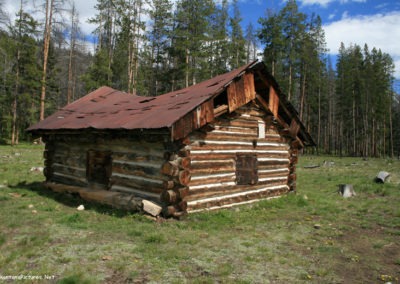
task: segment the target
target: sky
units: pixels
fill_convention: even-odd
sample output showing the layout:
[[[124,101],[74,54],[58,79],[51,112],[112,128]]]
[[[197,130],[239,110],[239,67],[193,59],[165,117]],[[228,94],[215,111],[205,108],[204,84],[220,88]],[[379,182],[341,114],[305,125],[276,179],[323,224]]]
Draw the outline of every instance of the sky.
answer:
[[[396,87],[397,92],[400,93],[400,0],[297,0],[300,11],[310,16],[314,13],[321,17],[325,34],[327,47],[334,60],[342,41],[347,48],[352,44],[356,44],[363,47],[366,42],[371,50],[374,47],[379,48],[384,52],[389,54],[393,59],[396,66],[395,72],[395,76],[397,80]],[[256,29],[259,27],[258,22],[259,17],[265,17],[267,9],[272,9],[278,11],[284,7],[286,0],[237,0],[242,17],[243,30],[250,21]],[[86,21],[96,13],[94,7],[98,0],[75,0],[80,19],[80,26],[84,33],[89,34],[96,28]],[[12,0],[5,0],[4,8],[11,15],[15,15],[20,1]],[[45,0],[26,0],[31,3],[39,3]]]

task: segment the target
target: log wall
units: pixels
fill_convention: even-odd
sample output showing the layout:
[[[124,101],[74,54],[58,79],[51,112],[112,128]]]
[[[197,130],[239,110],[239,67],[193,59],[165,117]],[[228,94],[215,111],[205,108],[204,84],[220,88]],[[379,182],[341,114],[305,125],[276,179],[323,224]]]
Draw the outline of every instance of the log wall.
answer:
[[[184,199],[187,203],[187,210],[192,213],[206,208],[211,209],[225,207],[230,205],[247,203],[280,195],[287,192],[292,188],[290,183],[294,183],[294,178],[289,175],[294,175],[295,163],[290,145],[290,139],[282,136],[281,132],[277,124],[273,123],[272,114],[267,113],[254,103],[250,103],[238,109],[233,113],[215,119],[212,130],[195,131],[189,137],[190,142],[184,149],[190,153],[191,163],[190,172],[191,180],[188,186],[188,194]],[[238,184],[237,174],[237,155],[242,155],[256,156],[257,167],[256,171],[257,181],[252,180],[251,184]]]
[[[147,142],[143,140],[119,139],[90,139],[77,135],[57,135],[54,139],[48,138],[46,142],[45,159],[45,174],[47,182],[52,182],[67,185],[100,189],[130,194],[152,200],[159,201],[162,191],[171,187],[170,178],[160,173],[165,160],[165,151],[164,140],[168,140],[168,136],[159,138],[157,142]],[[104,153],[110,155],[110,169],[108,174],[107,169],[99,170],[99,174],[104,175],[108,175],[106,183],[99,183],[97,179],[91,180],[88,170],[96,171],[96,164],[90,166],[89,163],[102,163],[97,160],[104,160]]]
[[[298,153],[297,140],[267,111],[253,101],[229,113],[225,113],[203,127],[190,133],[186,138],[171,142],[170,133],[153,135],[147,140],[137,135],[135,139],[127,135],[117,138],[104,137],[100,134],[87,137],[83,135],[55,135],[46,139],[45,162],[45,174],[48,182],[93,189],[99,189],[124,194],[154,201],[162,207],[164,216],[179,216],[188,212],[192,212],[254,202],[258,200],[278,196],[295,189],[296,174],[295,169]]]

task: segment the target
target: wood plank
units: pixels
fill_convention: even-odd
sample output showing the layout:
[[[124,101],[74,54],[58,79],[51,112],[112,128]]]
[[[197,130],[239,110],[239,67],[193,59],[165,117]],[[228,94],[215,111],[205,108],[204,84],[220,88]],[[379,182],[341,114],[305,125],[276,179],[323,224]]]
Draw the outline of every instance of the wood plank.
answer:
[[[271,85],[269,93],[269,108],[275,117],[278,117],[279,102],[279,98],[274,88]]]
[[[248,72],[243,75],[244,83],[244,91],[246,99],[246,103],[251,101],[255,99],[256,92],[255,89],[254,79],[254,75],[252,72]]]

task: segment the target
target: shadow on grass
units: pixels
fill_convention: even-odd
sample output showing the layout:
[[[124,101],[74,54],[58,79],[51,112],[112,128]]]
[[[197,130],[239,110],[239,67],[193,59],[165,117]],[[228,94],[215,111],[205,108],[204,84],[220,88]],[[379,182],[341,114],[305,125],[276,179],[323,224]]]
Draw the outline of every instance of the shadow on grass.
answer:
[[[12,186],[11,185],[7,186],[11,189],[21,189],[28,190],[48,199],[52,199],[59,203],[72,208],[75,208],[82,204],[86,210],[94,210],[99,213],[119,217],[124,217],[128,215],[135,214],[139,214],[141,213],[128,212],[130,211],[114,208],[107,205],[88,201],[81,198],[78,193],[61,193],[55,192],[50,189],[46,188],[42,182],[33,182],[31,183],[21,182]]]

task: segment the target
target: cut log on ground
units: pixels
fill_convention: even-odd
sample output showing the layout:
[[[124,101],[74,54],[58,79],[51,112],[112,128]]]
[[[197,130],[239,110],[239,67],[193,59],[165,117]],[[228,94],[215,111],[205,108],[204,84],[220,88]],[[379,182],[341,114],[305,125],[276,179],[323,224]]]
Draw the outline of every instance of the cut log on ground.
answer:
[[[375,181],[379,183],[385,183],[388,178],[390,177],[390,173],[389,173],[385,171],[380,171],[377,176],[376,175]]]
[[[339,187],[339,192],[344,198],[348,198],[356,195],[356,194],[353,188],[353,185],[349,184],[340,184]]]

